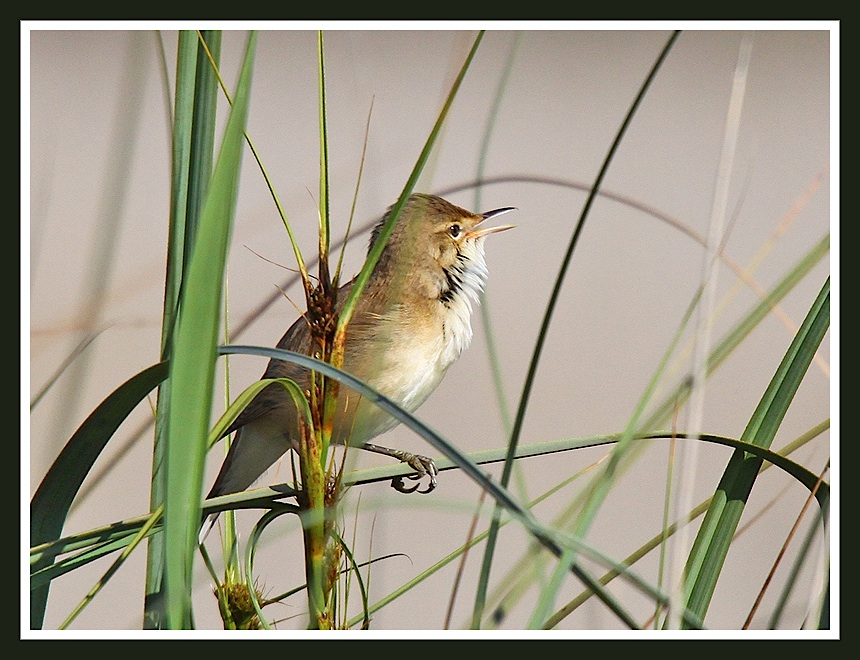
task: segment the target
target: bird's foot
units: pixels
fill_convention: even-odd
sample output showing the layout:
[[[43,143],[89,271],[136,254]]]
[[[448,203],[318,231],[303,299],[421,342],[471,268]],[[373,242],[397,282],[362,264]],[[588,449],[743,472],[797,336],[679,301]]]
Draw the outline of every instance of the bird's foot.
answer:
[[[402,493],[407,493],[418,492],[424,494],[432,492],[436,488],[438,470],[433,460],[427,457],[406,452],[397,452],[402,455],[398,457],[402,462],[406,463],[415,470],[417,474],[407,475],[403,475],[410,480],[419,480],[424,476],[429,476],[429,482],[427,488],[423,490],[417,490],[420,484],[416,483],[413,487],[407,487],[404,483],[403,476],[395,477],[391,483],[392,488]]]
[[[366,442],[363,449],[393,457],[409,465],[417,473],[393,478],[390,486],[399,492],[404,493],[417,492],[423,494],[430,493],[436,488],[437,482],[438,469],[433,459],[420,455],[398,450],[380,447]],[[404,476],[410,480],[417,481],[427,475],[430,480],[427,487],[422,490],[417,490],[421,484],[417,483],[411,487],[406,486],[404,482]]]

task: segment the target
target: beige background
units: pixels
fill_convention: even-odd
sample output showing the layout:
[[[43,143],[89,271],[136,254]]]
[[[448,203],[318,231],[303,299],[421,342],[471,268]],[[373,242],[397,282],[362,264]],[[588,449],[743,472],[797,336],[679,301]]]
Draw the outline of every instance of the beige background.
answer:
[[[107,394],[158,357],[169,197],[169,119],[157,35],[153,30],[35,30],[29,33],[30,181],[29,251],[30,397],[36,394],[79,343],[98,333],[29,416],[29,495],[75,428]],[[525,421],[522,443],[621,431],[672,337],[702,275],[703,247],[676,228],[617,201],[597,199],[564,282]],[[670,33],[644,23],[634,30],[491,30],[486,34],[419,189],[433,193],[474,182],[491,106],[510,57],[512,67],[487,150],[485,177],[538,177],[589,186],[647,72]],[[752,278],[767,291],[830,230],[830,35],[825,28],[751,31],[752,53],[729,192],[730,229],[724,252],[742,266],[769,247]],[[355,222],[376,219],[401,192],[475,33],[453,23],[444,30],[331,30],[326,35],[331,205],[334,233],[342,236],[352,201],[369,109],[374,105]],[[673,48],[620,146],[603,188],[655,209],[702,236],[707,236],[732,81],[743,32],[733,30],[685,30]],[[512,180],[449,194],[449,200],[476,211],[515,205],[517,229],[488,239],[488,312],[495,332],[508,404],[515,411],[545,305],[586,196],[581,190],[546,183]],[[259,37],[248,128],[306,255],[313,255],[319,187],[316,32],[264,30]],[[371,603],[406,581],[465,541],[478,491],[463,475],[446,472],[432,496],[401,496],[384,484],[361,489],[357,556],[405,553],[373,567]],[[759,480],[742,523],[770,507],[733,546],[706,622],[713,629],[739,629],[806,496],[804,489],[773,469]],[[282,224],[250,152],[245,154],[229,270],[229,315],[234,329],[286,280],[293,256]],[[506,437],[493,390],[482,320],[474,315],[475,340],[418,415],[466,451],[504,446]],[[71,534],[147,511],[152,432],[134,437],[152,412],[143,404],[121,429],[88,481],[65,529]],[[792,337],[784,322],[771,314],[708,382],[702,430],[738,438]],[[669,443],[652,444],[615,485],[587,539],[602,551],[620,560],[660,530]],[[141,623],[144,554],[139,552],[74,623],[74,629],[137,629]],[[374,616],[377,630],[442,628],[456,562]],[[776,449],[830,416],[829,334],[774,443]],[[271,527],[257,560],[260,583],[272,594],[303,581],[294,522]],[[606,450],[590,449],[521,462],[528,500],[599,458]],[[711,341],[718,341],[756,302],[757,296],[723,265],[718,274],[716,300],[731,295],[715,322]],[[108,566],[104,560],[55,582],[45,625],[54,629]],[[703,445],[686,471],[694,504],[712,492],[731,452]],[[239,337],[236,342],[272,346],[297,312],[280,298]],[[831,269],[825,258],[785,300],[781,310],[798,325]],[[529,550],[524,533],[510,525],[502,534],[492,584],[509,581],[508,569]],[[564,620],[563,629],[613,630],[621,623],[595,601]],[[480,555],[470,555],[451,625],[467,625]],[[201,562],[195,601],[198,627],[218,628],[219,620]],[[224,78],[232,90],[247,33],[225,32],[222,54]],[[239,356],[229,361],[233,395],[260,377],[264,360]],[[799,628],[812,590],[813,572],[804,570],[782,625]],[[799,543],[795,539],[752,628],[765,626]],[[796,459],[818,473],[830,456],[829,433],[802,449]],[[611,590],[644,623],[654,606],[620,581]],[[304,626],[302,596],[270,611],[284,629]],[[401,427],[380,439],[381,444],[433,454],[423,442]],[[535,510],[548,523],[586,482],[582,479]],[[534,589],[503,624],[512,630],[525,627],[534,601]],[[367,241],[364,234],[347,249],[346,275],[359,269]],[[162,35],[172,90],[177,33],[167,29]],[[658,401],[690,366],[683,358],[663,383]],[[657,555],[636,565],[641,575],[656,581]],[[559,592],[559,605],[580,592],[572,577]],[[350,533],[358,497],[350,494],[344,528]],[[215,477],[222,453],[211,455],[206,485]],[[360,466],[384,464],[382,457],[361,455]],[[767,242],[787,217],[792,220],[777,241]],[[288,478],[284,469],[268,474],[266,484]]]

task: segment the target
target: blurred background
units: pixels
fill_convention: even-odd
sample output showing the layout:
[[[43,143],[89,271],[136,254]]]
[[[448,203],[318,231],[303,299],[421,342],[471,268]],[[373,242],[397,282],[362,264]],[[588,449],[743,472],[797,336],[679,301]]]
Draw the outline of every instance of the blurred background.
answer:
[[[520,443],[622,431],[700,284],[733,80],[743,38],[752,46],[729,189],[724,256],[718,270],[712,342],[718,341],[831,230],[831,37],[826,24],[739,29],[684,30],[668,54],[608,169],[601,198],[596,199],[566,275],[528,407]],[[22,453],[30,497],[69,436],[110,391],[158,359],[169,205],[171,104],[177,37],[174,29],[41,29],[35,23],[22,41],[29,68],[29,203],[22,275],[29,280],[29,398],[41,397],[29,416]],[[475,339],[417,415],[467,452],[504,446],[552,287],[584,202],[626,112],[672,31],[645,24],[628,29],[541,29],[528,26],[486,32],[419,187],[475,211],[515,205],[506,219],[519,227],[487,240],[486,320],[474,313]],[[341,238],[350,214],[366,135],[366,158],[355,207],[355,227],[375,221],[399,196],[477,32],[470,29],[425,29],[410,29],[364,29],[346,24],[325,33],[332,229]],[[264,29],[259,36],[247,128],[307,258],[316,250],[319,166],[317,34],[314,30]],[[376,601],[466,542],[479,492],[465,476],[449,470],[432,496],[400,495],[383,483],[355,489],[347,497],[344,530],[351,535],[358,508],[354,549],[359,559],[399,552],[371,569],[370,602]],[[228,312],[233,342],[272,347],[298,314],[277,289],[289,281],[294,258],[281,220],[257,165],[246,149],[229,263]],[[707,381],[702,431],[738,438],[831,268],[828,254]],[[733,546],[705,623],[712,629],[739,629],[809,492],[776,469],[760,476],[740,525],[750,524]],[[84,485],[63,533],[71,534],[147,512],[152,450],[151,407],[143,404],[120,429]],[[649,443],[617,481],[587,540],[619,561],[660,531],[670,444],[661,440]],[[132,630],[141,628],[146,553],[140,549],[73,624],[73,630]],[[372,628],[386,630],[442,629],[457,567],[455,561],[375,615]],[[775,450],[830,417],[829,333],[772,445]],[[279,593],[304,582],[296,523],[283,519],[269,528],[255,564],[264,592]],[[526,502],[605,455],[605,446],[522,461],[512,489]],[[53,582],[44,628],[56,628],[109,565],[103,560]],[[683,462],[693,505],[713,493],[731,451],[703,444]],[[511,525],[502,530],[490,590],[501,594],[525,554],[538,572],[546,570],[522,530]],[[565,630],[610,631],[624,626],[594,598],[559,624]],[[800,628],[821,576],[805,568],[782,620],[786,629]],[[469,555],[450,625],[467,628],[483,545]],[[224,33],[220,67],[229,90],[234,86],[248,33],[230,29]],[[194,611],[199,629],[221,628],[208,577],[200,561]],[[233,397],[263,374],[263,358],[233,357],[228,364]],[[794,541],[751,627],[764,628],[800,543]],[[792,457],[818,474],[832,456],[828,432]],[[534,509],[549,524],[587,483],[588,475]],[[299,595],[269,612],[284,630],[305,626],[303,597]],[[619,579],[609,589],[645,622],[654,604]],[[400,427],[379,439],[379,444],[433,455],[433,449]],[[534,589],[510,607],[501,628],[524,628],[534,603]],[[655,396],[659,403],[689,371],[689,355],[678,354]],[[348,243],[343,270],[348,277],[360,270],[367,244],[366,232]],[[504,406],[495,392],[485,332],[490,327],[497,348]],[[659,554],[651,553],[635,569],[656,584]],[[583,590],[572,576],[559,592],[559,606]],[[220,445],[210,455],[207,490],[224,457]],[[269,471],[263,485],[289,479],[287,465]],[[361,451],[357,467],[386,464],[386,459]],[[291,284],[285,292],[304,310],[302,290]],[[260,514],[241,513],[243,534]],[[680,411],[676,427],[686,429],[687,413]],[[485,502],[480,532],[490,518]]]

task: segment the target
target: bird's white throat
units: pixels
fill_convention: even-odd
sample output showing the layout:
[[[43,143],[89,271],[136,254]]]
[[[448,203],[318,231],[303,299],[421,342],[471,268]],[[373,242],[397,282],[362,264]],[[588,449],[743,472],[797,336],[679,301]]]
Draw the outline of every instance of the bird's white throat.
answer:
[[[439,307],[434,326],[418,331],[412,323],[403,323],[402,316],[391,327],[395,334],[391,342],[400,348],[396,351],[391,351],[382,356],[377,380],[372,383],[382,392],[410,411],[417,409],[440,382],[448,368],[470,344],[472,338],[471,317],[473,303],[477,304],[488,274],[481,238],[464,244],[457,262],[438,282]],[[400,311],[409,315],[408,308]]]
[[[469,345],[472,339],[471,316],[473,303],[478,304],[488,276],[488,271],[484,254],[483,239],[465,241],[455,264],[446,271],[446,278],[442,285],[440,300],[445,308],[443,314],[442,340],[443,344],[439,359],[446,369]]]

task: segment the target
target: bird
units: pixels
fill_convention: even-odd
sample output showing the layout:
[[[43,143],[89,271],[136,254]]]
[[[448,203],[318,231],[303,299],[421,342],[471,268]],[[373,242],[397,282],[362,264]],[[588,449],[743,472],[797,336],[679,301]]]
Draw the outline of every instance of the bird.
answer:
[[[447,370],[469,345],[472,335],[470,316],[488,277],[483,241],[489,235],[509,229],[515,225],[485,226],[485,221],[516,209],[508,206],[483,213],[473,213],[432,194],[414,193],[407,198],[391,234],[363,290],[347,328],[344,347],[343,368],[410,412],[414,412],[440,384]],[[207,498],[245,491],[285,453],[298,447],[298,414],[292,399],[284,388],[272,383],[260,392],[221,436],[237,433]],[[436,463],[426,457],[369,443],[374,438],[397,425],[397,420],[346,386],[340,385],[331,441],[390,456],[410,465],[416,471],[410,478],[430,477],[425,493],[436,487]],[[291,325],[276,347],[310,356],[314,349],[307,315],[302,315]],[[271,358],[262,378],[291,378],[306,392],[310,386],[310,370],[289,362]],[[355,278],[337,289],[335,308],[339,313],[355,282]],[[389,208],[371,233],[369,253],[393,207]],[[402,482],[391,483],[404,493],[413,491],[402,486]]]

